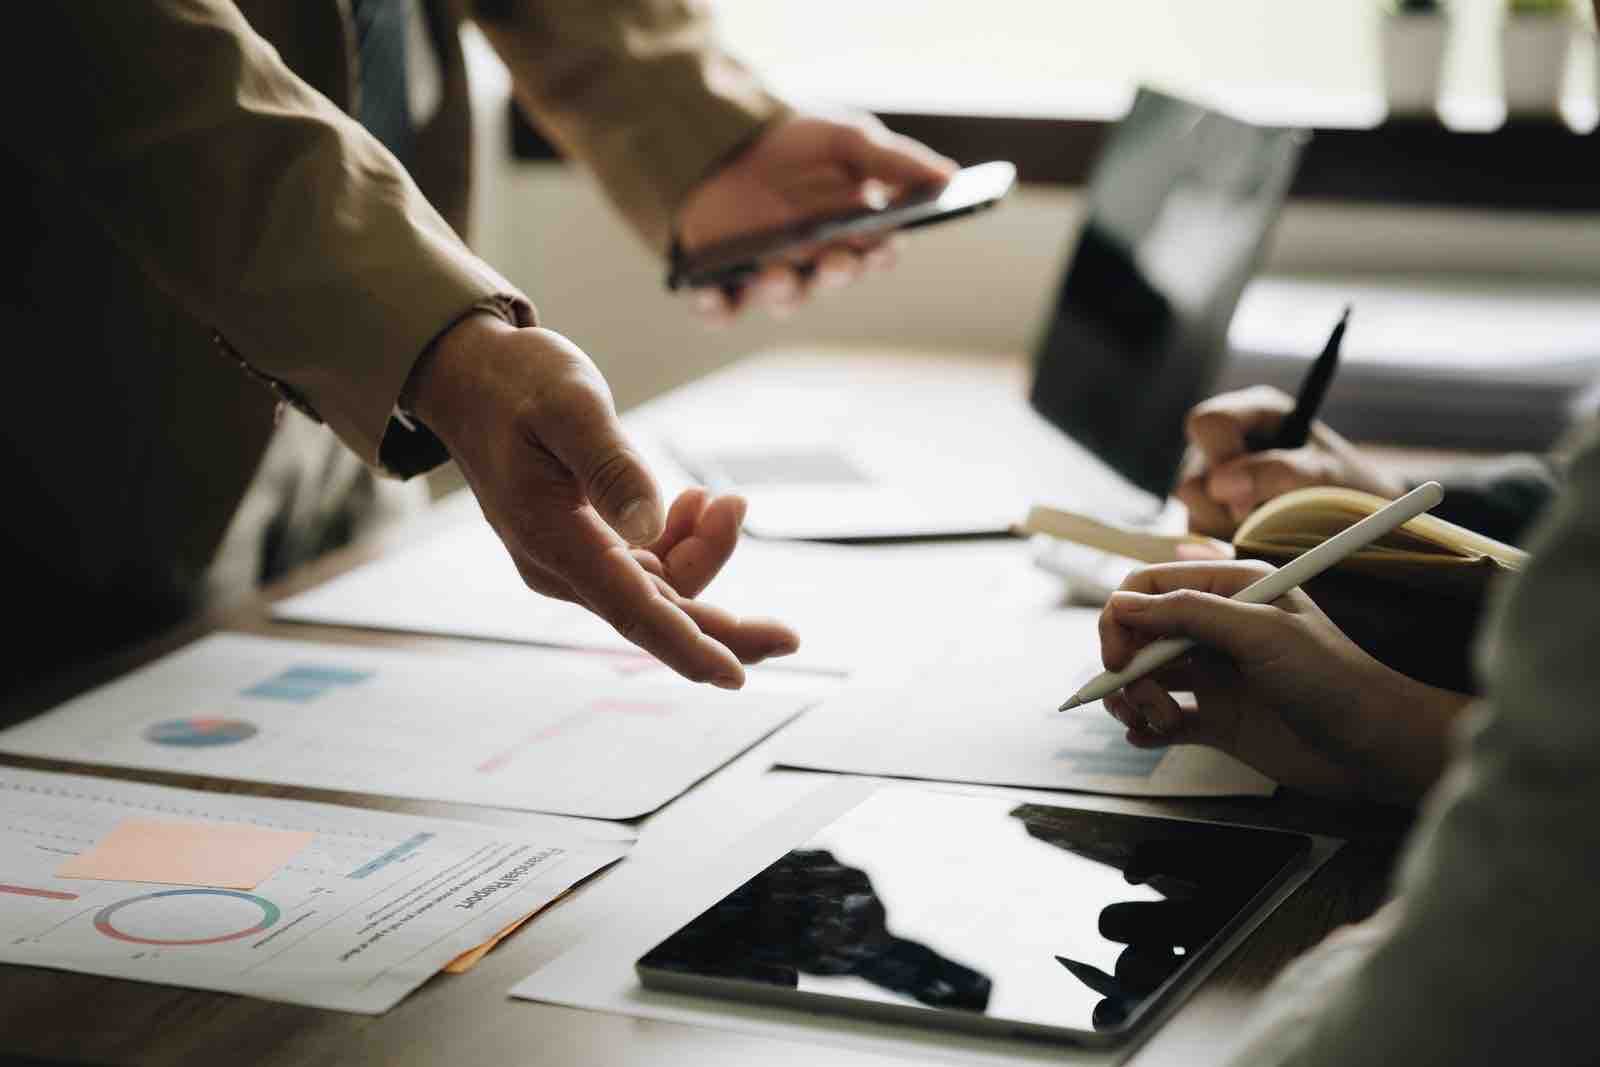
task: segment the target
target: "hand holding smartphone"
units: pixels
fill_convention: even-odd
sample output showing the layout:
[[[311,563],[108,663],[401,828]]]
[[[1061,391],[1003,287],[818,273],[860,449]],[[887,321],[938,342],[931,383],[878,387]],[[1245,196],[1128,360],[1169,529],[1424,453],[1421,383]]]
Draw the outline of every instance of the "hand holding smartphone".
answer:
[[[804,258],[807,252],[848,238],[869,237],[954,219],[993,206],[1009,192],[1015,182],[1016,170],[1010,162],[992,162],[962,169],[942,185],[909,190],[883,208],[812,218],[783,228],[751,234],[716,243],[687,254],[675,253],[667,280],[668,289],[738,286],[772,262],[792,262]]]

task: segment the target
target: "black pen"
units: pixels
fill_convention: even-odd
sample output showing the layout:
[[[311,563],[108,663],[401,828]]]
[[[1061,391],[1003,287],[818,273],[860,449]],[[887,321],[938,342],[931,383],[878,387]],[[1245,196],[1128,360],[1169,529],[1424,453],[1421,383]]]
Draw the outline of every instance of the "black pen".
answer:
[[[1319,411],[1337,366],[1342,342],[1352,310],[1352,305],[1346,305],[1324,348],[1301,384],[1294,408],[1284,419],[1274,434],[1257,438],[1253,434],[1249,442],[1252,451],[1299,448],[1307,443],[1312,425]]]

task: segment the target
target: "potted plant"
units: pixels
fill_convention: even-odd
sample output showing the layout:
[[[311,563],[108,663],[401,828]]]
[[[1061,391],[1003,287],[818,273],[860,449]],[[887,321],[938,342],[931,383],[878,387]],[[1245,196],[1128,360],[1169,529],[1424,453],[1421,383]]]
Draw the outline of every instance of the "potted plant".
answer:
[[[1385,0],[1382,24],[1383,76],[1389,115],[1431,114],[1435,112],[1444,53],[1448,37],[1449,21],[1446,15],[1446,5],[1439,0]]]
[[[1502,74],[1508,114],[1552,113],[1558,110],[1564,83],[1568,56],[1576,32],[1580,25],[1572,0],[1510,0],[1501,31]]]

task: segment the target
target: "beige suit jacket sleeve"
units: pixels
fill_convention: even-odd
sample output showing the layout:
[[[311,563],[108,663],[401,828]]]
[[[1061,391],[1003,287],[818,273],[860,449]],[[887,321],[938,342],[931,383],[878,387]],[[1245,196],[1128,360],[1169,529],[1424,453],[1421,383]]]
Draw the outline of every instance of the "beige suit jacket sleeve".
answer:
[[[13,102],[3,142],[24,164],[66,187],[148,273],[193,315],[213,325],[236,355],[324,419],[363,458],[409,473],[442,459],[437,446],[390,442],[391,412],[416,359],[443,329],[474,307],[497,308],[516,320],[531,321],[532,310],[507,282],[468,251],[379,142],[289,71],[231,4],[218,0],[78,0],[17,5],[0,44],[6,98]],[[47,358],[70,358],[71,323],[62,323],[63,351]]]
[[[533,121],[567,154],[592,169],[619,210],[658,252],[668,247],[675,214],[689,190],[785,109],[749,72],[717,45],[705,5],[691,0],[476,0],[476,20],[512,71],[517,99]]]

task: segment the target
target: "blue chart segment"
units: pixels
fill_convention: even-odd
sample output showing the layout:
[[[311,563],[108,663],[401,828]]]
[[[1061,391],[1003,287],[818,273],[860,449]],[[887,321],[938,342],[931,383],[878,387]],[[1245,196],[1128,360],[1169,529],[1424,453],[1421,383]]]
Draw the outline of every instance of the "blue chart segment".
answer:
[[[266,930],[278,921],[282,913],[277,905],[262,897],[238,891],[211,889],[182,889],[155,892],[125,899],[102,908],[93,919],[94,926],[102,935],[130,943],[163,946],[189,946],[214,944],[244,938]],[[166,902],[179,897],[234,898],[251,903],[261,911],[258,920],[244,928],[218,933],[207,933],[197,937],[159,938],[129,932],[116,926],[114,921],[119,913],[131,906],[156,902]]]
[[[163,721],[146,727],[142,735],[146,740],[159,745],[182,747],[214,747],[234,744],[246,740],[258,734],[258,728],[249,721],[219,717],[190,717]]]
[[[414,851],[436,835],[430,832],[422,832],[412,836],[391,849],[351,872],[346,877],[353,879],[363,879],[380,869],[400,859]]]
[[[242,696],[260,699],[304,703],[314,700],[335,687],[356,685],[373,677],[373,672],[317,665],[298,665],[284,670],[273,676],[242,691]]]
[[[1082,740],[1070,747],[1058,750],[1054,757],[1080,774],[1125,777],[1149,777],[1167,753],[1164,749],[1147,750],[1135,748],[1126,741],[1121,724],[1105,716],[1103,720],[1086,727]]]

